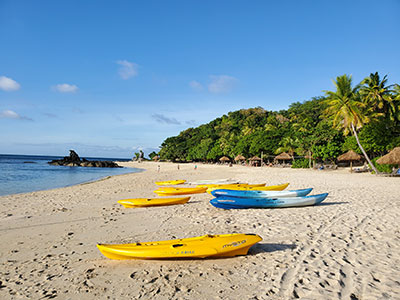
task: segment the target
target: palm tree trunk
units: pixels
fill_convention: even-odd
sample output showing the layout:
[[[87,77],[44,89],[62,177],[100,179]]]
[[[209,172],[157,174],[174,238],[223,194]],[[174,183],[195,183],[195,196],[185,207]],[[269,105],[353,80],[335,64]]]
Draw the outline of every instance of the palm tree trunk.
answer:
[[[358,137],[357,133],[353,124],[352,122],[351,124],[351,128],[356,139],[358,145],[364,155],[364,156],[373,170],[375,171],[375,174],[379,174],[378,170],[376,168],[371,161],[361,144]]]

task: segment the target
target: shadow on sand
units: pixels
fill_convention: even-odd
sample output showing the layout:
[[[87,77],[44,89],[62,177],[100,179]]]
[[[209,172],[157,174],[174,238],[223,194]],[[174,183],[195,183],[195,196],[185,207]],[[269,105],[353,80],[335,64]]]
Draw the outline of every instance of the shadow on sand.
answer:
[[[337,205],[344,204],[348,204],[351,202],[343,201],[341,202],[334,202],[320,203],[317,205],[315,206],[322,206]]]
[[[205,201],[195,200],[194,201],[188,200],[190,201],[185,204],[191,204],[203,202]]]
[[[248,255],[254,255],[267,252],[268,253],[278,251],[283,251],[288,249],[292,250],[296,248],[297,246],[294,244],[282,244],[264,243],[259,243],[250,248]]]

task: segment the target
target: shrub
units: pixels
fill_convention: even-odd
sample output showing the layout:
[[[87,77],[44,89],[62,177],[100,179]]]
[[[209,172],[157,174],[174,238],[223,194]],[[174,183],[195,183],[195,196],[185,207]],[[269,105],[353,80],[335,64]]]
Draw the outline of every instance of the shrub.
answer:
[[[307,159],[296,159],[298,160],[294,160],[292,164],[292,168],[309,168],[309,160]]]
[[[379,164],[375,162],[381,157],[377,157],[373,159],[372,158],[372,162],[379,172],[387,173],[391,173],[392,171],[393,165],[387,164]]]

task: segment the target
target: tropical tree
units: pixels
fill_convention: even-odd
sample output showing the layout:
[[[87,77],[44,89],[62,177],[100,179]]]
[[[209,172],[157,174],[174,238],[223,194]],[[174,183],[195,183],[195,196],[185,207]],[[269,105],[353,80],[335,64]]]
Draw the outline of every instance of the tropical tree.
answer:
[[[365,151],[360,142],[358,137],[357,132],[363,125],[371,120],[371,117],[375,117],[374,113],[366,110],[366,104],[362,100],[359,93],[360,85],[356,85],[353,89],[352,84],[352,77],[345,74],[341,76],[338,76],[334,82],[337,91],[325,91],[327,98],[326,103],[327,107],[324,113],[333,119],[333,126],[343,130],[344,135],[348,135],[351,131],[356,139],[358,145],[368,162],[377,175],[378,172]]]
[[[394,120],[398,121],[398,110],[396,107],[397,101],[393,101],[393,96],[391,88],[394,86],[392,85],[387,85],[387,75],[384,76],[381,81],[378,71],[370,74],[370,76],[365,78],[361,83],[360,94],[367,105],[369,109],[383,117],[390,120],[394,121]]]
[[[393,109],[393,115],[395,115],[395,116],[394,120],[397,125],[400,121],[400,85],[398,84],[394,84],[394,87],[392,91],[392,104],[394,104],[390,107]]]
[[[153,151],[148,155],[151,160],[156,156],[159,155],[154,151]]]
[[[297,148],[298,148],[299,141],[296,139],[294,139],[290,136],[284,136],[279,143],[279,145],[280,147],[276,149],[275,154],[280,154],[278,153],[286,152],[294,158],[294,153],[295,153]]]

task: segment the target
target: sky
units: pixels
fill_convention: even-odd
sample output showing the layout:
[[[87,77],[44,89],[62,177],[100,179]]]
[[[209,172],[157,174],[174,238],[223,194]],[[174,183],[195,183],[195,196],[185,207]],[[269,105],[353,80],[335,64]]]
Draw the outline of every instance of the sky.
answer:
[[[153,150],[157,151],[164,140],[190,127],[195,127],[235,110],[260,106],[268,110],[287,109],[291,103],[305,101],[324,94],[323,90],[334,90],[333,79],[344,74],[352,75],[354,83],[358,83],[373,72],[388,76],[389,84],[400,83],[400,0],[328,1],[307,0],[265,1],[241,1],[237,0],[203,1],[100,1],[58,1],[0,0],[0,154],[67,155],[72,148],[81,156],[131,158],[140,148],[147,154]]]

